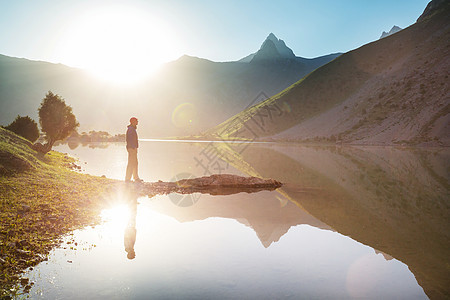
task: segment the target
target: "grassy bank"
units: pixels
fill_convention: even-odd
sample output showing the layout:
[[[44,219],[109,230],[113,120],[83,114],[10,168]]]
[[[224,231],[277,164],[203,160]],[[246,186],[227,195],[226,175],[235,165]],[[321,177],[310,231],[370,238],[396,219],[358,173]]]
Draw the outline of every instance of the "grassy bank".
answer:
[[[109,196],[116,182],[109,179],[80,174],[72,170],[76,167],[73,159],[61,153],[52,151],[45,155],[40,154],[31,149],[28,141],[0,127],[0,279],[0,297],[14,295],[21,285],[26,291],[33,284],[20,276],[24,271],[47,259],[48,252],[58,243],[61,237],[72,230],[98,222],[99,211],[111,200]]]

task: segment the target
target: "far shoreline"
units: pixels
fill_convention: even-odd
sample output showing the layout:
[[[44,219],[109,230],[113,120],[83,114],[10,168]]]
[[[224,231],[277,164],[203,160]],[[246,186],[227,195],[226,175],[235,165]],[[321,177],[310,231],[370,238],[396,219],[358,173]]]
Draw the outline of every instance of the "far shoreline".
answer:
[[[144,142],[169,142],[192,143],[222,143],[245,144],[270,144],[308,146],[317,146],[340,147],[352,146],[357,147],[387,147],[407,149],[435,149],[450,148],[450,145],[436,145],[435,143],[427,144],[387,143],[366,143],[344,142],[309,141],[305,140],[266,140],[262,139],[251,141],[253,140],[225,139],[200,139],[178,138],[169,137],[171,138],[139,138],[139,141]],[[106,145],[111,144],[124,144],[126,141],[105,141],[99,140],[89,141],[67,140],[65,141],[56,143],[55,146],[66,144],[77,144],[77,147],[97,144],[97,145],[104,144]]]

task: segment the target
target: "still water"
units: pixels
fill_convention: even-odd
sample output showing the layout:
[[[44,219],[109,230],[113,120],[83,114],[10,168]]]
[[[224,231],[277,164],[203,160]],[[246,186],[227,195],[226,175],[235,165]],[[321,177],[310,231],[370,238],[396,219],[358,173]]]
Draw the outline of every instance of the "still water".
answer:
[[[146,181],[170,181],[185,177],[224,173],[270,177],[286,184],[279,190],[214,196],[204,194],[182,195],[174,194],[140,198],[105,209],[102,214],[104,222],[100,225],[79,230],[66,237],[62,246],[52,251],[48,262],[42,263],[27,275],[35,283],[29,294],[34,298],[182,299],[341,299],[358,298],[381,299],[412,299],[441,298],[449,295],[449,153],[447,149],[411,150],[390,148],[326,147],[307,147],[295,145],[260,144],[256,145],[217,145],[210,143],[192,143],[141,141],[139,151],[140,177]],[[70,148],[64,144],[55,149],[78,157],[84,172],[119,179],[124,177],[127,154],[123,143]]]

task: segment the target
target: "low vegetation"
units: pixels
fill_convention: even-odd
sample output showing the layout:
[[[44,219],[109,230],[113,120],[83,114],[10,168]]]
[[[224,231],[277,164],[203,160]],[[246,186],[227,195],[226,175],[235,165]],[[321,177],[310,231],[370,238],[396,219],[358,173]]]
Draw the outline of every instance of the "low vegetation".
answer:
[[[14,121],[4,128],[9,130],[27,139],[32,142],[35,142],[39,137],[40,136],[38,127],[36,122],[28,116],[21,117],[23,116],[18,115]]]
[[[74,159],[64,154],[52,151],[44,155],[31,149],[31,143],[8,130],[0,128],[0,263],[0,296],[13,295],[22,287],[25,292],[31,288],[32,283],[25,278],[21,278],[21,274],[26,270],[47,259],[47,255],[52,248],[59,243],[61,237],[72,230],[98,222],[98,213],[107,203],[115,181],[105,178],[96,177],[82,174],[72,171],[76,166]]]

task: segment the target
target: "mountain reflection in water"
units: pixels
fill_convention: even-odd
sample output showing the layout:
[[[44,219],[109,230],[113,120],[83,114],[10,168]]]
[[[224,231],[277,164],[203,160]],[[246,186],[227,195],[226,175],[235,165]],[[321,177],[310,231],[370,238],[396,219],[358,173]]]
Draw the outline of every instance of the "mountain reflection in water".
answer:
[[[254,146],[246,149],[241,156],[242,160],[251,165],[261,176],[275,178],[286,184],[282,189],[291,199],[319,220],[327,224],[337,231],[354,239],[390,255],[407,264],[429,297],[434,298],[445,298],[450,296],[450,200],[449,181],[450,153],[448,149],[400,149],[389,147],[346,147]],[[304,188],[311,188],[312,193],[303,193]]]
[[[144,206],[138,204],[137,215],[144,208],[176,219],[185,225],[197,220],[233,219],[252,229],[265,249],[273,248],[274,243],[281,240],[296,228],[306,225],[342,234],[371,247],[388,260],[395,258],[408,266],[429,298],[449,298],[449,224],[449,161],[450,155],[448,149],[404,149],[388,147],[317,147],[293,145],[266,144],[250,145],[243,151],[233,151],[234,144],[214,144],[220,153],[229,152],[223,158],[230,166],[225,172],[241,175],[245,174],[275,179],[285,183],[283,187],[273,192],[265,191],[253,194],[241,193],[225,196],[201,195],[201,201],[193,201],[191,206],[178,207],[170,200],[170,196],[156,196],[147,200],[139,200]],[[205,175],[192,159],[204,148],[205,144],[159,143],[143,142],[140,159],[141,176],[147,181],[169,181],[175,174],[188,171],[198,177]],[[363,267],[371,264],[368,260],[362,259],[352,265],[347,279],[360,276],[365,272]],[[119,153],[120,144],[110,149],[90,149],[90,154],[108,160],[106,153]],[[89,170],[92,174],[123,175],[122,161],[117,168]],[[138,217],[137,233],[130,234],[137,246],[148,238],[144,233]],[[137,250],[134,261],[145,255]],[[124,242],[121,247],[126,247],[127,234],[125,229]],[[349,294],[356,297],[364,294]],[[299,248],[292,248],[298,252]]]

